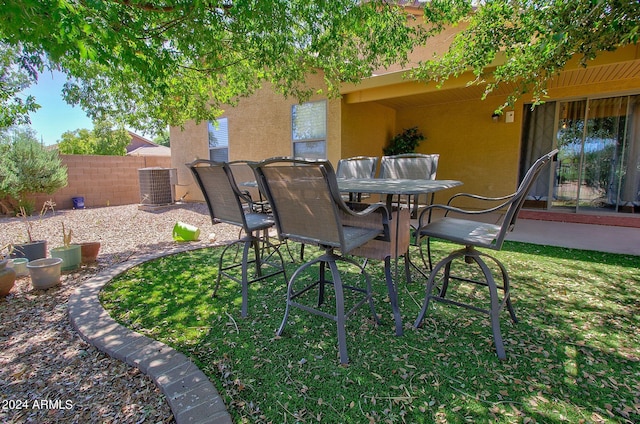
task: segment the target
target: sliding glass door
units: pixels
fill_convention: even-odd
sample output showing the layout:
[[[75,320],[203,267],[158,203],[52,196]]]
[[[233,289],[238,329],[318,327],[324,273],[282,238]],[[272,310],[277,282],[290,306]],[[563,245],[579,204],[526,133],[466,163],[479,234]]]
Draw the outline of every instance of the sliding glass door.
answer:
[[[535,145],[556,145],[559,150],[557,162],[551,171],[548,198],[552,199],[546,206],[577,211],[602,210],[636,212],[640,206],[640,95],[595,99],[586,99],[553,103],[546,105],[547,117],[542,125],[542,113],[528,113],[529,121],[525,120],[525,131],[523,137],[523,152]],[[546,127],[545,137],[533,137],[528,135],[527,125]],[[548,116],[552,107],[556,115],[553,125],[554,140],[549,139],[550,120]]]

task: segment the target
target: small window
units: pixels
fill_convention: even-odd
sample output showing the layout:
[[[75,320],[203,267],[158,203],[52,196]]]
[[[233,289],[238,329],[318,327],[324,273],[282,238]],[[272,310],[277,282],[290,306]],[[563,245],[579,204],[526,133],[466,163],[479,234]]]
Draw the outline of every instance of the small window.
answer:
[[[217,120],[217,124],[210,122],[208,124],[208,134],[209,142],[210,160],[221,162],[228,162],[229,158],[228,153],[228,123],[227,118],[220,118]]]
[[[299,105],[293,105],[292,110],[292,129],[293,155],[297,157],[301,157],[309,159],[326,159],[327,155],[326,148],[326,136],[327,130],[326,109],[327,101],[319,101],[317,102],[310,102]]]

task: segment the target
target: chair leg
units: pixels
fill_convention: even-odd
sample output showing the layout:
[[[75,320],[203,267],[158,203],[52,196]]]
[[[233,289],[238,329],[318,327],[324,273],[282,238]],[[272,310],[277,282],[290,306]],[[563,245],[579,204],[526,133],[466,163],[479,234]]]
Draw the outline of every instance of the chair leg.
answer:
[[[423,249],[422,244],[418,239],[416,242],[418,245],[418,247],[421,259],[426,269],[430,271],[433,269],[432,256],[431,248],[430,243],[430,238],[426,236],[427,258],[425,258],[424,250]]]
[[[499,315],[501,309],[497,291],[497,287],[491,271],[483,260],[478,256],[472,257],[482,270],[487,283],[490,295],[490,316],[495,348],[499,359],[505,360],[506,356],[500,328],[500,322]]]
[[[214,292],[212,296],[213,298],[217,297],[217,292],[219,288],[221,282],[221,278],[223,273],[223,268],[222,263],[223,265],[223,260],[228,249],[238,244],[235,241],[234,243],[228,244],[223,250],[220,256],[218,266],[218,272],[216,280],[216,284],[214,290]]]
[[[257,245],[252,242],[247,242],[244,243],[242,263],[242,279],[241,286],[242,298],[241,315],[243,318],[247,316],[248,312],[248,257],[249,251],[252,245],[255,247]],[[258,266],[258,258],[259,254],[256,248],[256,262]]]
[[[373,299],[371,278],[358,263],[351,259],[336,255],[331,251],[321,257],[300,266],[294,273],[288,283],[287,292],[286,308],[282,323],[276,332],[276,336],[281,336],[287,323],[291,307],[293,306],[314,314],[336,321],[339,352],[341,364],[348,364],[348,359],[346,337],[346,323],[347,317],[357,310],[364,302],[368,302],[374,322],[378,324],[379,320],[376,314]],[[306,292],[318,284],[322,304],[324,300],[324,288],[325,284],[333,284],[336,300],[334,315],[293,301],[293,299]],[[338,259],[347,262],[360,268],[366,280],[366,289],[348,285],[344,286],[337,263]],[[294,285],[298,276],[308,268],[316,264],[319,263],[320,271],[319,279],[314,283],[309,284],[298,291],[294,291]],[[355,304],[350,311],[345,312],[344,288],[364,293],[365,297]],[[325,274],[328,265],[332,281],[327,280]]]
[[[503,301],[506,305],[509,312],[511,318],[514,323],[519,323],[517,318],[511,301],[510,290],[510,280],[506,269],[502,263],[495,258],[488,255],[483,255],[492,259],[499,267],[501,271],[502,275],[503,285],[502,289],[504,293],[504,297]]]
[[[252,242],[251,240],[251,245],[254,251],[255,265],[255,272],[257,277],[262,276],[262,270],[261,251],[265,248],[260,246],[260,239],[255,238]],[[243,257],[244,263],[248,264],[248,256]]]
[[[509,278],[505,267],[495,258],[480,252],[471,247],[466,248],[453,252],[434,267],[428,279],[424,303],[414,324],[416,328],[421,324],[431,299],[482,312],[490,317],[495,348],[498,358],[502,360],[506,359],[506,355],[500,327],[500,315],[503,305],[507,305],[512,321],[518,322],[510,298]],[[467,263],[474,262],[481,268],[484,278],[482,282],[465,279],[460,280],[472,283],[486,285],[489,291],[490,299],[490,308],[487,310],[455,301],[449,300],[445,298],[450,278],[461,279],[450,275],[451,261],[463,257]],[[503,285],[500,289],[504,290],[504,297],[501,303],[498,296],[498,287],[492,273],[482,256],[492,259],[501,269]],[[432,296],[432,291],[435,284],[435,279],[444,266],[443,284],[438,296]]]
[[[420,326],[422,322],[428,308],[430,300],[432,297],[431,293],[435,284],[435,280],[440,270],[444,266],[449,266],[452,260],[459,256],[458,252],[454,252],[438,263],[433,269],[430,274],[427,282],[425,298],[422,307],[414,324],[414,329]]]
[[[337,265],[335,261],[330,261],[328,263],[332,276],[336,301],[336,314],[337,332],[340,362],[343,365],[348,363],[348,357],[346,339],[346,331],[345,326],[346,320],[344,308],[344,297],[342,281]],[[324,268],[322,264],[320,268]],[[325,285],[322,283],[321,287]],[[326,262],[322,262],[323,265]]]
[[[282,321],[280,326],[276,332],[276,336],[281,336],[287,323],[290,310],[292,304],[293,292],[294,285],[296,280],[301,273],[308,268],[318,262],[318,259],[304,264],[297,269],[291,277],[288,283],[287,288],[287,292],[285,313]]]
[[[327,282],[325,275],[327,262],[322,261],[320,262],[319,277],[318,302],[317,304],[319,308],[324,302],[325,294],[325,285]],[[331,269],[331,270],[333,274],[333,269]]]
[[[448,289],[449,283],[451,276],[451,267],[453,259],[452,260],[452,261],[447,262],[445,266],[444,275],[442,281],[442,286],[439,293],[439,297],[444,298],[446,297],[446,294]]]
[[[397,294],[393,281],[391,269],[391,260],[390,256],[386,256],[384,261],[384,265],[385,279],[394,317],[396,332],[396,336],[403,336],[403,331],[402,320],[399,308]]]
[[[241,316],[245,318],[248,314],[248,287],[251,283],[282,273],[286,279],[286,272],[284,258],[278,248],[270,243],[268,238],[264,239],[256,237],[252,234],[234,242],[226,246],[221,253],[218,264],[218,273],[214,290],[212,297],[216,297],[221,283],[221,279],[223,275],[240,284],[242,297]],[[242,255],[242,259],[240,263],[236,263],[239,250],[235,252],[234,260],[234,264],[226,267],[223,266],[223,262],[230,248],[237,247],[241,243],[243,244]],[[228,273],[229,270],[241,267],[241,277],[240,279]],[[255,274],[254,278],[249,278],[249,263],[255,262]],[[276,254],[280,261],[281,268],[269,260]],[[275,271],[264,273],[262,268],[264,264],[274,268]],[[267,249],[273,249],[269,255],[263,260],[262,253],[267,251]],[[253,260],[251,261],[249,257],[250,251],[253,251]]]
[[[412,280],[411,276],[410,267],[412,263],[411,262],[409,254],[409,248],[407,248],[407,252],[404,253],[403,257],[404,261],[404,265],[405,277],[407,284],[411,284]]]

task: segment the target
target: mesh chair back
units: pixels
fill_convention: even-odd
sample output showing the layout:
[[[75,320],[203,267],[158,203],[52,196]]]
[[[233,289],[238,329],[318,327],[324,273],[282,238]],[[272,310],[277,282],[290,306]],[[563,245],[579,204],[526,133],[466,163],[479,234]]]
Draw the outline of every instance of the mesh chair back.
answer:
[[[517,190],[514,194],[509,207],[504,217],[503,225],[497,239],[497,245],[501,246],[507,232],[512,231],[515,225],[519,213],[526,199],[528,193],[542,170],[552,159],[558,152],[558,149],[555,149],[539,158],[529,169],[525,175]]]
[[[236,184],[240,185],[245,182],[255,181],[255,175],[252,168],[249,166],[249,162],[245,161],[234,161],[232,162],[228,162],[227,164],[232,174]],[[256,202],[260,200],[260,193],[258,187],[239,187],[240,190],[249,194],[250,197]]]
[[[436,176],[439,154],[424,154],[410,153],[391,156],[382,156],[381,163],[380,178],[407,179],[423,179],[434,180]]]
[[[342,201],[339,194],[335,174],[331,165],[328,161],[306,161],[301,159],[285,158],[272,158],[255,165],[256,175],[260,180],[268,200],[271,204],[277,228],[281,238],[289,238],[295,241],[339,248],[344,246],[342,227],[336,203]]]
[[[374,178],[376,172],[378,157],[359,156],[339,160],[337,167],[336,174],[337,178],[357,179],[362,178]]]
[[[197,183],[203,194],[213,221],[227,223],[247,228],[243,206],[242,195],[238,189],[230,168],[227,163],[204,160],[197,160],[187,165],[191,170]]]

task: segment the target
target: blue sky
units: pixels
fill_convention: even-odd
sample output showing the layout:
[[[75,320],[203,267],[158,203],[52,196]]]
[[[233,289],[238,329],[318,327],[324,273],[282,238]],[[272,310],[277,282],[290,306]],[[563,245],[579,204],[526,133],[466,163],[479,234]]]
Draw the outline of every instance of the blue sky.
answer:
[[[57,143],[63,133],[67,131],[71,131],[82,128],[93,129],[93,124],[84,111],[78,107],[73,107],[67,104],[62,98],[62,89],[63,85],[66,81],[65,75],[59,72],[45,72],[39,76],[37,85],[32,86],[24,93],[33,95],[36,99],[36,102],[42,107],[36,112],[30,114],[31,126],[38,134],[38,139],[42,138],[45,145],[49,145]]]

